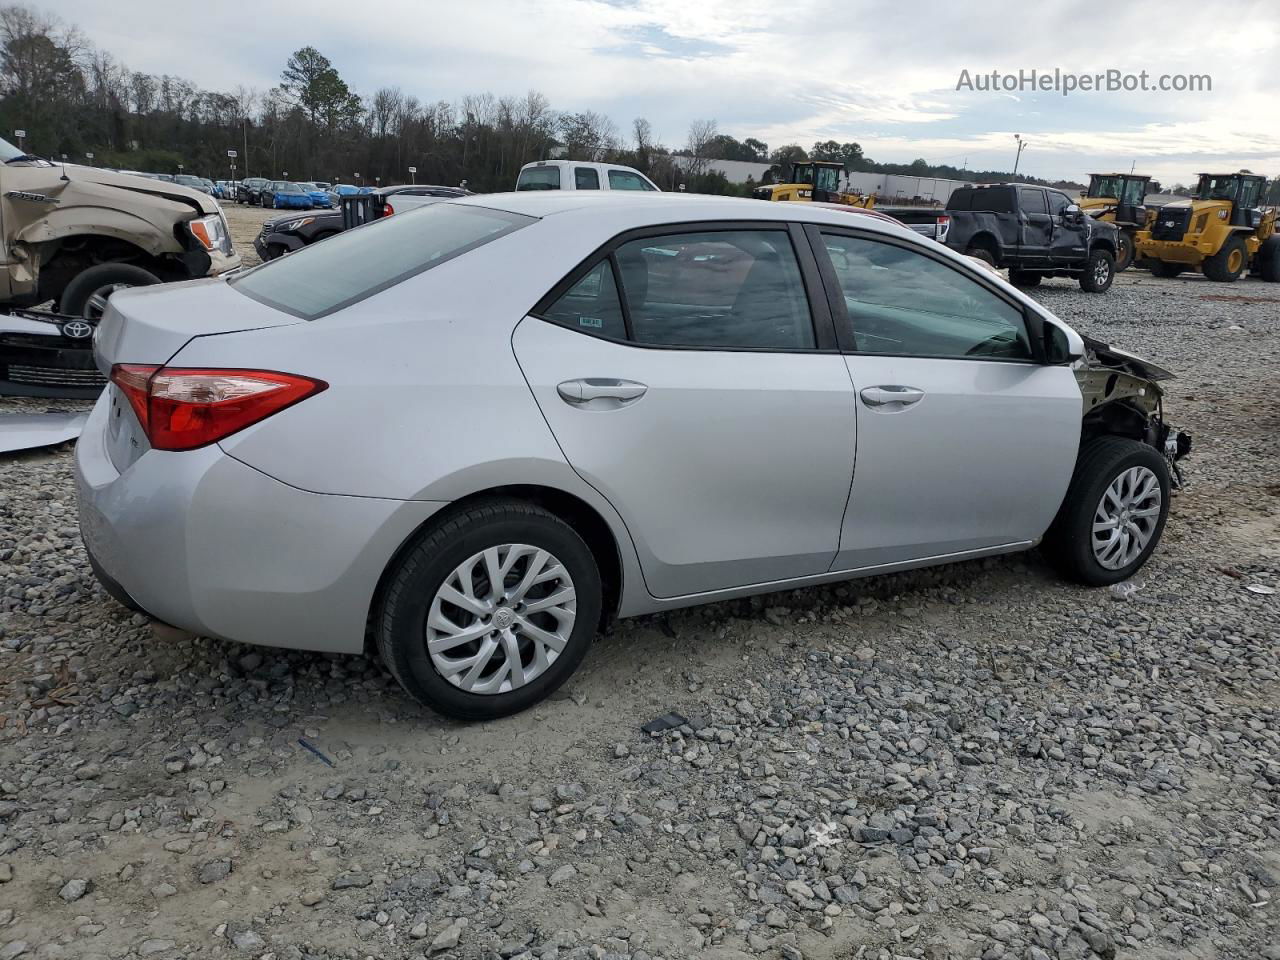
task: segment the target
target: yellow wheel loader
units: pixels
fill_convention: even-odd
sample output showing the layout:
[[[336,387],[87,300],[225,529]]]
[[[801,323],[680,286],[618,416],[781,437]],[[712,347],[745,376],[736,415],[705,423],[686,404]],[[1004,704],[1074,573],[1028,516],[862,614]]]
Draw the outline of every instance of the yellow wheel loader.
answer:
[[[1118,174],[1091,174],[1089,189],[1080,202],[1081,209],[1088,215],[1100,220],[1114,223],[1119,230],[1115,269],[1118,273],[1130,266],[1134,259],[1136,236],[1137,232],[1148,228],[1154,210],[1149,211],[1145,204],[1145,198],[1151,179],[1150,175]]]
[[[793,164],[790,179],[786,183],[763,185],[754,190],[753,195],[758,199],[781,201],[830,202],[865,208],[873,208],[875,199],[874,194],[845,193],[838,188],[844,167],[842,163],[816,161]]]
[[[1230,174],[1201,174],[1194,198],[1169,203],[1157,210],[1149,229],[1137,232],[1137,257],[1147,261],[1154,275],[1171,278],[1186,270],[1200,269],[1208,279],[1219,282],[1234,282],[1248,269],[1268,282],[1280,282],[1280,235],[1276,235],[1276,209],[1264,209],[1261,205],[1267,186],[1267,178],[1245,171]]]

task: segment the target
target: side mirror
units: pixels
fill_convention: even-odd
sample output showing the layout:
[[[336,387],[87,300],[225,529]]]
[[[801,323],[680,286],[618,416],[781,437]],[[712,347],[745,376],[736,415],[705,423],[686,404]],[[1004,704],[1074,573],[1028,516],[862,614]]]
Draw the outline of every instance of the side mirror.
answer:
[[[1063,209],[1062,214],[1063,221],[1073,222],[1081,220],[1083,216],[1081,207],[1077,204],[1072,203]]]
[[[1056,365],[1072,363],[1082,358],[1084,353],[1073,350],[1070,338],[1064,330],[1052,323],[1045,323],[1043,336],[1044,358],[1047,364]]]

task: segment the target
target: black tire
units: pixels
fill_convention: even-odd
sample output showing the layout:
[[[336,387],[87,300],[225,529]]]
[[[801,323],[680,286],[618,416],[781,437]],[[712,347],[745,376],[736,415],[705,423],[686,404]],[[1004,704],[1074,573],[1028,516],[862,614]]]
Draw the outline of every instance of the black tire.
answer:
[[[282,244],[276,243],[266,245],[264,261],[268,261],[280,258],[288,252],[288,248]]]
[[[1150,260],[1150,269],[1153,275],[1159,277],[1167,279],[1172,279],[1177,277],[1188,268],[1184,265],[1156,260]]]
[[[66,286],[58,302],[58,312],[68,315],[95,319],[101,316],[101,310],[91,309],[90,301],[94,294],[109,286],[145,286],[160,283],[160,278],[141,267],[126,263],[102,263],[89,268],[76,275]]]
[[[994,255],[984,247],[971,247],[965,251],[965,255],[982,261],[994,267],[996,266],[996,260]]]
[[[1135,244],[1133,235],[1127,231],[1121,230],[1117,239],[1117,253],[1115,261],[1115,271],[1119,273],[1129,268],[1133,263],[1135,255]]]
[[[1259,274],[1262,280],[1273,283],[1280,282],[1280,236],[1274,235],[1263,242],[1255,259],[1256,259]]]
[[[1090,253],[1083,272],[1079,278],[1079,284],[1082,290],[1089,293],[1105,293],[1113,283],[1116,271],[1114,257],[1110,252],[1102,248],[1095,248]]]
[[[539,506],[518,500],[494,500],[476,504],[423,530],[392,566],[374,623],[378,651],[394,676],[413,698],[442,715],[465,720],[493,719],[522,711],[548,697],[574,672],[586,654],[599,626],[603,592],[599,570],[589,547],[577,533],[560,518]],[[472,694],[449,682],[434,666],[425,646],[425,624],[433,599],[444,580],[466,559],[490,546],[517,542],[548,550],[563,564],[572,581],[576,596],[576,617],[566,646],[541,676],[509,693]]]
[[[1082,445],[1068,490],[1052,525],[1043,538],[1042,552],[1065,578],[1091,586],[1102,586],[1125,580],[1143,566],[1160,541],[1170,506],[1170,474],[1167,460],[1151,446],[1136,440],[1112,436],[1105,436],[1088,440]],[[1092,543],[1094,515],[1108,487],[1122,472],[1136,466],[1149,468],[1160,483],[1161,509],[1150,540],[1142,552],[1128,565],[1115,569],[1104,567],[1095,556]]]
[[[1009,273],[1010,282],[1017,287],[1026,288],[1032,288],[1039,285],[1043,277],[1041,273],[1030,271],[1013,270],[1011,269]]]
[[[1223,244],[1217,253],[1205,260],[1202,267],[1204,275],[1213,282],[1234,282],[1244,273],[1248,265],[1248,254],[1244,238],[1238,234],[1232,234]]]

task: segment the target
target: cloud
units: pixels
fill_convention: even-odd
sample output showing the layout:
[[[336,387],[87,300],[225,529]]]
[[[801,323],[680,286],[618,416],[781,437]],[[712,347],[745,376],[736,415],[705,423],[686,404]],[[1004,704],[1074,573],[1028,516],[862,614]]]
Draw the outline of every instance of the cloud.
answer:
[[[681,145],[692,119],[716,118],[723,132],[780,143],[856,139],[874,159],[900,161],[967,155],[970,167],[1010,167],[1015,131],[1031,141],[1021,167],[1044,177],[1080,177],[1094,169],[1134,164],[1165,179],[1188,179],[1199,166],[1280,170],[1280,142],[1267,126],[1278,91],[1273,66],[1280,51],[1280,9],[1270,0],[1245,0],[1218,17],[1197,0],[1168,0],[1160,5],[1111,5],[1102,23],[1079,7],[997,0],[984,4],[907,4],[897,0],[599,0],[469,0],[459,3],[384,0],[366,13],[338,0],[278,0],[267,5],[225,0],[203,17],[185,16],[161,0],[59,0],[57,12],[134,69],[183,75],[210,89],[274,85],[290,51],[309,43],[324,51],[362,94],[393,84],[427,102],[488,90],[501,95],[540,89],[557,108],[602,110],[625,129],[633,116],[645,115],[667,144]],[[956,90],[959,74],[1030,69],[1090,72],[1210,73],[1214,88],[1208,93],[1077,93],[1069,97],[1023,90],[986,93]]]

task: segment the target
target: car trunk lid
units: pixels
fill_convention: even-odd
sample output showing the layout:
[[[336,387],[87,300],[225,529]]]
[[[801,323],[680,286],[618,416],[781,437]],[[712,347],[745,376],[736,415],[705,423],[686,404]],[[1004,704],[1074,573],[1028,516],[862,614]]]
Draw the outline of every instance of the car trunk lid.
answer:
[[[119,363],[164,364],[193,338],[301,323],[298,318],[236,293],[221,277],[169,285],[120,291],[112,295],[95,337],[94,352],[97,367],[108,376],[112,366]]]

